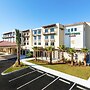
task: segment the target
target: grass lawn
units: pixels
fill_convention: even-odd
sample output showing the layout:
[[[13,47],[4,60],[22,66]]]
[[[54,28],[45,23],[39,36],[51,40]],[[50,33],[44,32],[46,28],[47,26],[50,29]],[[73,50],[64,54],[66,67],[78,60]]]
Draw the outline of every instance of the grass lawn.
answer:
[[[4,73],[8,73],[18,70],[29,67],[26,65],[19,67],[14,67],[12,66],[4,71]]]
[[[82,78],[87,80],[90,76],[90,66],[85,66],[87,67],[83,66],[72,66],[68,64],[58,64],[50,65],[45,63],[47,62],[38,61],[32,60],[27,61],[33,63],[34,63],[42,66],[56,70],[64,73],[72,75],[77,77]]]

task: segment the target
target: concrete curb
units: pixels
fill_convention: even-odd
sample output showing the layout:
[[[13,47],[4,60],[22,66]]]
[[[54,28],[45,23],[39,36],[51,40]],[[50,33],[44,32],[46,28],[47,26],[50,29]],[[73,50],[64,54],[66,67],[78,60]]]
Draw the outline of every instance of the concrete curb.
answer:
[[[25,60],[25,59],[21,61],[24,63],[38,69],[44,71],[48,73],[50,73],[57,76],[64,78],[68,80],[76,83],[87,87],[90,88],[90,78],[87,80],[82,79],[74,76],[63,73],[52,69],[48,68],[38,65],[28,62],[26,61],[31,60],[33,60],[31,58],[27,60]]]

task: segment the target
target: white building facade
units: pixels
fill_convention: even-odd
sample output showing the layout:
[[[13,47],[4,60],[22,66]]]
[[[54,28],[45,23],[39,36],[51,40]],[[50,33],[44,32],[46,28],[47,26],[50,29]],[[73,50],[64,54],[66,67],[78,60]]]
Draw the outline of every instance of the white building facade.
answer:
[[[64,34],[64,45],[67,47],[73,48],[77,49],[86,48],[90,49],[90,45],[89,47],[90,43],[89,40],[88,42],[90,35],[90,27],[88,23],[86,22],[80,22],[82,23],[77,23],[73,24],[65,25]]]

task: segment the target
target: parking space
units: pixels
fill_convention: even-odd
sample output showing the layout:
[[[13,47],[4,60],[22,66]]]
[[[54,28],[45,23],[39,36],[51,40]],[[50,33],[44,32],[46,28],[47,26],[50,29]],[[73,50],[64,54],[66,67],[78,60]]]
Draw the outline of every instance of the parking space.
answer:
[[[12,88],[14,90],[89,90],[88,88],[81,86],[75,83],[62,78],[57,76],[55,76],[49,73],[47,73],[43,71],[30,67],[29,67],[25,69],[23,69],[18,71],[5,76],[5,77],[9,78],[7,79],[9,84],[9,88]]]
[[[76,84],[75,85],[72,89],[73,90],[90,90],[89,88]]]

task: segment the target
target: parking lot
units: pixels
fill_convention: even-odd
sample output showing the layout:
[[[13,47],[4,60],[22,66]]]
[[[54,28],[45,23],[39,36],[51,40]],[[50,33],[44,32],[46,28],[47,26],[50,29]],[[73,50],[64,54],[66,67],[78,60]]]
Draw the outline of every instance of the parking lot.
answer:
[[[88,88],[81,86],[75,83],[62,78],[57,76],[52,75],[49,73],[44,72],[37,69],[36,68],[28,67],[28,68],[20,70],[4,76],[4,78],[6,78],[8,82],[9,88],[11,90],[89,90]]]

